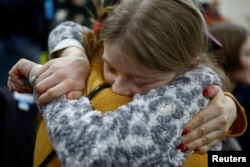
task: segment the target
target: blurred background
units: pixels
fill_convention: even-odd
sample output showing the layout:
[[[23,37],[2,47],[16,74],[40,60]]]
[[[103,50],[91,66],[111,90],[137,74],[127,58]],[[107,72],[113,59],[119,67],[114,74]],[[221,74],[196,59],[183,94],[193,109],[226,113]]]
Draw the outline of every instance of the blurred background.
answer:
[[[91,22],[90,17],[96,17],[96,11],[92,0],[0,0],[0,18],[1,22],[0,31],[0,109],[1,113],[0,118],[1,127],[0,127],[3,138],[0,148],[1,152],[0,166],[7,167],[27,167],[32,166],[32,159],[36,126],[35,121],[37,113],[37,109],[34,102],[28,104],[28,107],[20,105],[23,99],[30,97],[23,97],[19,95],[13,94],[8,91],[6,82],[10,68],[21,58],[26,58],[42,64],[47,61],[48,53],[47,43],[49,32],[56,26],[63,21],[68,20],[72,20],[87,26],[91,26]],[[205,15],[208,24],[215,22],[228,21],[234,22],[250,29],[250,0],[198,0],[206,12]],[[250,90],[250,86],[246,89]]]
[[[90,16],[95,16],[95,8],[92,0],[0,0],[0,17],[1,21],[0,32],[0,86],[6,85],[6,82],[9,70],[15,62],[21,58],[26,58],[32,60],[36,62],[43,63],[47,60],[47,41],[49,32],[58,24],[63,21],[68,20],[72,20],[84,25],[90,26]]]
[[[242,25],[248,28],[250,28],[250,1],[248,0],[236,0],[238,1],[232,0],[218,0],[218,6],[219,10],[224,17],[234,22]]]
[[[196,0],[200,3],[206,6],[206,8],[210,8],[211,13],[210,14],[214,17],[215,21],[214,19],[215,22],[217,17],[218,18],[221,17],[225,19],[229,20],[238,24],[240,24],[248,28],[250,28],[250,9],[249,11],[250,5],[250,1],[248,0],[236,0],[238,1],[232,0]],[[218,21],[220,21],[220,20],[216,20]]]
[[[1,22],[0,31],[0,129],[2,138],[0,146],[1,155],[0,162],[0,167],[31,167],[33,162],[33,153],[36,133],[37,121],[37,116],[38,110],[31,94],[20,94],[16,92],[10,93],[7,87],[7,83],[8,72],[11,68],[19,59],[24,58],[43,64],[48,60],[48,48],[47,43],[49,32],[57,25],[61,22],[67,20],[72,20],[84,25],[90,26],[90,16],[95,16],[94,8],[92,0],[0,0],[0,18]]]

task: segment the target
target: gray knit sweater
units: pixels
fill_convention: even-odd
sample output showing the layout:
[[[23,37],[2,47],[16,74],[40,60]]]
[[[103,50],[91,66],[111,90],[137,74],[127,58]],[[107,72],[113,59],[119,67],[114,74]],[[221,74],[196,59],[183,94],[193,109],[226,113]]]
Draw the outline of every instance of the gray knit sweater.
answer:
[[[55,100],[49,104],[41,107],[41,112],[46,124],[48,132],[56,152],[63,166],[70,167],[156,167],[160,166],[171,167],[182,165],[189,153],[183,153],[175,147],[181,142],[181,134],[184,127],[190,118],[208,103],[208,99],[204,98],[202,94],[203,88],[209,84],[221,84],[215,73],[204,65],[201,65],[196,69],[178,76],[175,80],[165,85],[150,91],[144,95],[135,95],[132,102],[122,106],[113,112],[109,112],[103,115],[102,113],[93,109],[88,99],[84,96],[79,100],[68,100],[63,96]]]

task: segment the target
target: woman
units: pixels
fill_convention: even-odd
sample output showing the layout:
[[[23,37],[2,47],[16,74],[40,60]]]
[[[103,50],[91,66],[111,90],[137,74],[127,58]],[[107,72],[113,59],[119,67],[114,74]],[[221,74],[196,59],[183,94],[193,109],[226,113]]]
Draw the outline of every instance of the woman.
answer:
[[[228,22],[223,22],[221,23],[215,23],[209,26],[209,31],[214,36],[220,41],[223,46],[222,50],[215,51],[213,52],[215,61],[218,65],[222,67],[222,68],[229,77],[232,84],[230,90],[241,103],[245,109],[247,115],[249,108],[249,101],[250,91],[249,87],[250,81],[250,77],[249,73],[250,69],[250,35],[249,30],[242,26],[234,23]],[[248,127],[245,134],[239,138],[240,145],[242,146],[242,150],[249,150],[250,148],[246,142],[250,140],[249,131]]]

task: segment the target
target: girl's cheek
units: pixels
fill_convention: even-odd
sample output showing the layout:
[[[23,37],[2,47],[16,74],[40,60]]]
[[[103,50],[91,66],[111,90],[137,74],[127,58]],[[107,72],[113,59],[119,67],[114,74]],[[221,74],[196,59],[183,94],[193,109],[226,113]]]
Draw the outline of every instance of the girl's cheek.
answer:
[[[107,83],[111,85],[113,84],[114,79],[112,78],[114,78],[111,74],[107,73],[105,75],[104,73],[104,78]]]

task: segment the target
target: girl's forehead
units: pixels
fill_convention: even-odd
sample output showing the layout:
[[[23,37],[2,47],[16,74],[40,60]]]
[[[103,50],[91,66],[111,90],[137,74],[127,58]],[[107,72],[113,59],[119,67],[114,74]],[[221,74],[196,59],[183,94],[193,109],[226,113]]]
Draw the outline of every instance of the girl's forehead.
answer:
[[[148,72],[152,71],[148,68],[147,68],[138,62],[133,62],[122,52],[121,51],[117,45],[112,43],[113,44],[105,43],[104,41],[104,52],[103,57],[104,61],[114,68],[119,71],[125,71],[129,73],[130,72],[136,74],[141,72],[139,71],[146,71]]]

